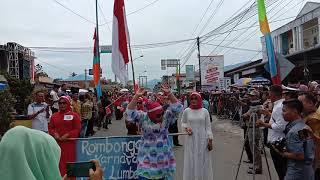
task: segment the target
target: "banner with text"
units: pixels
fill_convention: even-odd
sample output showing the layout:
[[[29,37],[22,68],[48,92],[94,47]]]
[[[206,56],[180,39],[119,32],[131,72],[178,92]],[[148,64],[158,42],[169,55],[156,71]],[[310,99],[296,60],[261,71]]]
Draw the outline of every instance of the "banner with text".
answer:
[[[134,173],[137,168],[137,157],[138,151],[141,141],[141,137],[137,136],[132,137],[128,136],[126,137],[97,138],[82,139],[78,139],[76,144],[76,148],[77,162],[88,161],[94,159],[99,161],[104,172],[104,178],[109,180],[118,179],[116,180],[133,179],[138,179]],[[172,144],[172,136],[169,136],[170,144]]]
[[[188,65],[184,66],[186,67],[186,80],[189,81],[194,81],[195,80],[194,67],[193,65]]]
[[[214,88],[219,87],[220,78],[221,79],[225,78],[224,77],[224,56],[202,56],[200,57],[201,67],[201,75],[202,83],[201,81],[202,86],[209,88]]]

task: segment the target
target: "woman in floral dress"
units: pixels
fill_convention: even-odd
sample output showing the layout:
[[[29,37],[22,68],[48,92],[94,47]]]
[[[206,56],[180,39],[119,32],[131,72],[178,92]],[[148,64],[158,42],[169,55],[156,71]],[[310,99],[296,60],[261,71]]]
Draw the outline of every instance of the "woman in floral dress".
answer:
[[[138,152],[138,165],[137,169],[135,173],[141,179],[167,179],[171,178],[174,174],[176,169],[176,164],[175,159],[171,145],[169,142],[168,134],[168,130],[169,126],[175,122],[177,118],[176,118],[182,110],[183,108],[182,104],[178,102],[177,98],[172,94],[170,92],[169,88],[165,86],[162,86],[162,90],[165,95],[169,97],[171,103],[165,112],[161,105],[157,102],[148,102],[146,105],[147,112],[136,110],[137,101],[145,93],[144,89],[140,89],[133,98],[129,104],[127,110],[128,120],[132,122],[137,122],[141,128],[142,132],[142,142],[140,145]]]

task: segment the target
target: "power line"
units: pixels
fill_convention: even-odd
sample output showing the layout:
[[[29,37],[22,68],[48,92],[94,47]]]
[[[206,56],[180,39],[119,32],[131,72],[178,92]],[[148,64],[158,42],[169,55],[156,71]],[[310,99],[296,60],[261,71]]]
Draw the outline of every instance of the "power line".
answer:
[[[227,48],[228,49],[239,50],[243,51],[258,52],[262,52],[262,50],[257,50],[244,48],[240,48],[228,46],[218,45],[207,43],[201,43],[201,44],[214,46],[219,47]]]
[[[90,24],[94,24],[96,23],[88,19],[76,12],[71,9],[63,4],[56,0],[51,0],[58,4],[62,7],[64,8],[75,15],[79,17],[87,22],[92,23]]]
[[[280,10],[273,14],[270,19],[279,19],[277,18],[282,17],[283,14],[288,12],[290,10],[294,8],[300,4],[300,3],[305,2],[303,1],[305,0],[301,1],[293,6],[294,7],[289,8],[289,10],[285,11],[281,14],[275,18],[276,15],[283,10],[285,9],[280,8]],[[242,40],[244,41],[239,43],[235,46],[238,47],[242,45],[254,36],[250,35],[258,31],[260,29],[258,28],[256,29],[246,37]],[[289,5],[291,1],[288,2],[288,3],[284,5],[284,7],[288,7],[286,6]],[[230,48],[229,50],[224,53],[224,54],[230,52],[231,50]],[[273,21],[269,21],[272,22],[281,21],[279,20],[275,20]],[[286,19],[292,18],[297,16],[291,16],[293,17],[285,18]],[[274,8],[270,10],[270,12],[273,11]],[[276,7],[278,7],[279,4],[278,3]]]
[[[31,46],[28,48],[33,49],[35,49],[43,51],[60,52],[77,52],[81,51],[90,52],[93,47],[61,47],[45,46],[39,47],[41,46]],[[174,45],[186,42],[195,40],[197,38],[190,38],[192,39],[187,39],[172,41],[160,42],[154,43],[140,44],[132,45],[132,48],[140,49],[144,49],[162,47]],[[213,34],[214,35],[219,35],[226,34],[230,32],[234,32],[239,31],[250,28],[257,27],[260,25],[252,25],[254,26],[250,26],[242,28],[230,30],[224,32]],[[272,23],[273,23],[289,19],[296,17],[297,16],[293,16],[285,18],[281,19],[272,21],[269,22]],[[231,40],[228,41],[235,41],[235,39]],[[192,49],[190,46],[189,51]],[[195,44],[193,43],[192,43],[191,46]],[[214,40],[219,41],[215,39],[214,39],[212,41]],[[218,40],[221,41],[223,40]],[[87,50],[89,51],[84,51]]]
[[[185,56],[186,58],[185,57],[185,62],[182,64],[184,65],[188,62],[190,58],[192,54],[195,50],[196,47],[192,48],[192,46],[190,46],[185,52],[188,52],[188,50],[189,48],[189,53],[191,54],[190,56]],[[228,19],[230,20],[226,20],[225,23],[218,27],[217,29],[221,27],[226,23],[227,23],[232,20],[236,18],[236,13],[238,12],[236,12]],[[246,5],[247,4],[252,0],[249,0],[247,3],[238,10],[238,11],[242,12],[241,11]],[[213,18],[211,14],[211,18],[210,16],[209,20]],[[201,31],[200,35],[202,33]]]
[[[200,36],[207,27],[218,11],[220,7],[221,7],[224,2],[224,0],[220,0],[219,4],[217,6],[214,10],[210,17],[209,18],[206,22],[202,29],[200,30],[199,35]]]
[[[103,12],[103,11],[99,2],[98,3],[98,7],[105,21],[106,23],[107,21],[107,19]],[[106,24],[110,33],[111,35],[112,33],[112,32],[110,28],[108,23]]]
[[[64,74],[69,74],[73,72],[67,72],[69,71],[62,68],[51,64],[38,59],[36,60],[42,63],[46,64],[60,71],[61,72],[66,73]]]
[[[214,1],[215,0],[211,0],[211,1],[203,14],[199,22],[196,26],[191,35],[192,36],[194,35],[201,23],[207,13],[211,6]],[[178,57],[182,57],[188,50],[189,49],[192,47],[192,43],[190,46],[185,49],[185,51],[182,50],[185,48],[182,48],[178,54]]]
[[[222,30],[228,27],[238,20],[238,19],[243,18],[244,13],[245,14],[249,14],[249,11],[252,15],[248,18],[246,19],[242,22],[240,24],[244,23],[244,22],[253,17],[257,14],[256,7],[257,9],[257,5],[254,1],[254,7],[249,7],[243,11],[240,11],[242,9],[238,10],[241,12],[239,13],[232,18],[231,18],[221,25],[213,30],[202,36],[201,35],[202,41],[208,40],[207,39],[213,36],[211,35]],[[266,6],[268,7],[278,1],[276,0],[269,0],[267,1],[266,2]],[[248,4],[249,2],[252,0],[249,0]],[[231,27],[230,29],[232,29]]]
[[[259,28],[258,28],[256,29],[244,38],[244,39],[248,39],[246,40],[244,40],[237,45],[235,45],[239,47],[240,46],[247,41],[253,37],[253,33],[254,35]],[[272,9],[268,11],[268,13],[272,12],[275,8],[279,6],[282,1],[278,1],[280,2],[277,4],[272,8],[270,8]],[[250,29],[246,29],[245,32],[242,33],[235,38],[238,39],[243,35],[243,34],[249,30]],[[251,26],[255,25],[257,22],[255,19]],[[232,42],[231,42],[226,46],[229,46],[234,43]],[[229,49],[224,53],[228,53],[227,52],[232,50],[233,49]],[[276,15],[279,11],[276,13],[275,13]],[[273,17],[275,16],[274,14]]]
[[[129,16],[137,13],[147,8],[148,7],[149,7],[159,1],[161,0],[156,0],[154,1],[153,1],[150,3],[144,6],[143,7],[133,11],[125,15],[128,16]],[[113,22],[111,21],[105,21],[107,22],[103,23],[100,25],[98,26],[103,26],[108,24]]]
[[[192,35],[194,35],[194,34],[199,27],[204,18],[211,6],[214,1],[215,0],[211,0],[211,1],[203,14],[199,22],[196,27],[193,31]]]
[[[221,41],[217,47],[210,53],[208,54],[210,54],[216,50],[224,41],[226,38],[233,32],[229,32],[225,37],[223,40],[223,41]],[[232,28],[232,30],[236,28],[234,27],[237,27],[242,20],[243,18],[246,14],[247,13],[245,13],[235,26]],[[248,12],[250,8],[255,4],[253,3],[247,11]]]

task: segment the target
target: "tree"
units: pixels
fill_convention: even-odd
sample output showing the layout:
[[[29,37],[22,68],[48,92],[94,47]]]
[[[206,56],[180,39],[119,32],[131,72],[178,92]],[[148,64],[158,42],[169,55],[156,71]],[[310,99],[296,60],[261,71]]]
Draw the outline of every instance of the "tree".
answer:
[[[6,89],[1,91],[0,92],[0,102],[1,100],[0,107],[0,134],[2,134],[8,130],[10,125],[12,122],[12,118],[11,113],[13,112],[14,100],[13,96],[12,95],[8,89]]]
[[[45,72],[44,71],[42,65],[38,64],[37,65],[36,64],[34,68],[35,70],[35,78],[44,77],[48,77],[48,74]]]
[[[32,92],[34,88],[33,86],[28,79],[23,79],[21,80],[11,77],[7,74],[5,74],[5,76],[8,82],[10,92],[15,99],[16,100],[14,108],[18,114],[26,114],[28,105],[31,101],[32,97]]]
[[[74,72],[73,72],[69,75],[73,77],[74,77],[78,75]]]

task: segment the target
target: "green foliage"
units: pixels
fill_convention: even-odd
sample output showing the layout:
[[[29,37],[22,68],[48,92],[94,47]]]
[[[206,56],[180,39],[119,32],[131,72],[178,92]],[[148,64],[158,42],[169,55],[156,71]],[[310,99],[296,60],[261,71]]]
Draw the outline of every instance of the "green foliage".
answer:
[[[12,118],[11,113],[13,110],[14,102],[15,104],[14,99],[12,95],[8,89],[0,91],[0,102],[1,100],[0,107],[0,134],[7,131],[9,128],[11,121],[12,123]]]
[[[7,79],[9,87],[10,92],[15,99],[16,101],[14,108],[18,114],[26,114],[28,105],[31,101],[32,100],[31,95],[34,88],[33,86],[28,79],[21,80],[14,78],[10,77],[9,75],[5,75]]]

